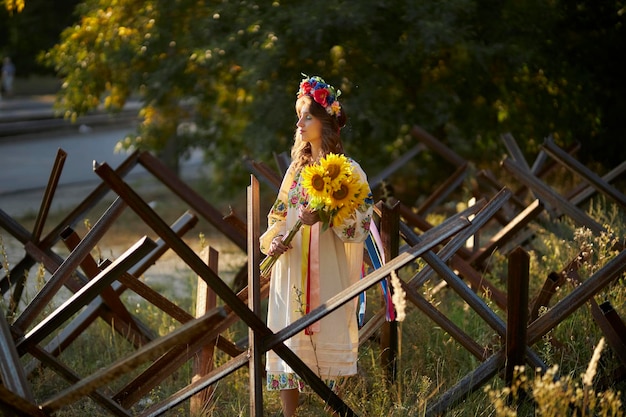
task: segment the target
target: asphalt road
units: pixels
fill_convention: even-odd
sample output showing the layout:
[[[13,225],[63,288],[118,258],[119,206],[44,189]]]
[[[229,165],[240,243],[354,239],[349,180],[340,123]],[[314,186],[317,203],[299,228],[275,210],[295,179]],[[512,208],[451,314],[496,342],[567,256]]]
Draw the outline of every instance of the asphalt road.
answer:
[[[33,128],[37,121],[29,121],[28,117],[51,111],[49,105],[40,102],[15,101],[10,109],[5,100],[0,107],[0,126],[4,123],[12,123],[17,120],[28,125],[26,134],[6,135],[0,136],[0,208],[12,217],[38,211],[59,149],[65,151],[67,156],[63,166],[52,206],[52,210],[75,205],[101,181],[93,171],[94,161],[107,163],[114,168],[126,159],[128,152],[115,153],[115,144],[135,129],[130,121],[123,121],[119,123],[89,124],[89,119],[71,126],[55,127],[45,127],[43,132]],[[200,151],[195,151],[189,160],[181,161],[182,177],[197,175],[202,165],[202,155]],[[149,175],[138,165],[131,172],[127,178]],[[46,117],[46,123],[50,123],[50,117]],[[11,118],[12,111],[15,117]]]
[[[93,161],[105,162],[114,167],[118,165],[126,158],[127,154],[114,152],[115,144],[131,131],[132,126],[115,128],[95,129],[88,133],[70,132],[49,132],[6,138],[0,142],[0,195],[15,194],[25,191],[46,187],[58,150],[66,151],[67,155],[59,181],[59,186],[99,180],[92,169]]]

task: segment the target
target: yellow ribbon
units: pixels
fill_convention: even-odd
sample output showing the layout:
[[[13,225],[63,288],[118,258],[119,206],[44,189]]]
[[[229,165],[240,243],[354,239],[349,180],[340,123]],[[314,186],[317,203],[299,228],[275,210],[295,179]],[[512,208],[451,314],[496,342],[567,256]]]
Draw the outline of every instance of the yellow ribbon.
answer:
[[[302,228],[302,233],[301,237],[302,241],[301,248],[301,287],[302,291],[301,298],[302,296],[301,304],[302,310],[305,314],[307,312],[307,308],[306,304],[307,300],[307,290],[308,268],[309,253],[310,239],[310,231],[311,227],[305,224]]]

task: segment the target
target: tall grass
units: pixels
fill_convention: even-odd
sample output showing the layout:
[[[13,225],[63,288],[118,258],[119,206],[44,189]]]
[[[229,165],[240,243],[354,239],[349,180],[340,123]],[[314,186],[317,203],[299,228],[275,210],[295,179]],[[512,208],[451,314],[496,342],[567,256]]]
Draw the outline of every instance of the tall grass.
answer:
[[[604,336],[594,321],[587,306],[579,309],[532,347],[551,368],[544,376],[528,368],[519,368],[513,386],[506,387],[498,377],[447,412],[448,416],[480,416],[623,415],[623,382],[611,378],[619,363],[611,349],[606,345],[600,354],[596,348]],[[359,374],[347,380],[340,393],[345,402],[361,416],[381,417],[421,416],[435,399],[481,364],[478,360],[416,308],[407,305],[405,320],[399,324],[401,343],[395,384],[388,384],[377,336],[365,342],[359,352]],[[530,296],[536,295],[550,272],[558,272],[583,250],[587,255],[579,271],[581,279],[587,279],[617,253],[616,244],[626,236],[626,221],[616,208],[601,199],[589,206],[588,212],[609,231],[598,238],[564,219],[549,228],[536,228],[534,239],[525,246],[531,255]],[[83,378],[135,350],[126,339],[101,320],[97,320],[58,358]],[[444,287],[436,292],[437,279],[425,283],[420,290],[441,312],[489,351],[495,351],[503,347],[503,341],[453,290]],[[204,415],[218,417],[247,416],[249,412],[248,371],[244,367],[216,384],[213,400]],[[159,335],[167,334],[179,324],[156,308],[131,294],[125,294],[123,300],[130,310]],[[193,372],[189,362],[161,384],[135,406],[134,411],[138,412],[166,398],[190,382]],[[42,401],[70,384],[50,369],[39,368],[28,376],[37,399]],[[621,317],[626,317],[626,291],[623,276],[595,297],[598,302],[609,301]],[[495,253],[483,273],[485,278],[505,290],[507,263],[506,256]],[[59,414],[68,417],[89,415],[93,417],[110,415],[92,400],[84,399],[62,410]],[[312,393],[305,393],[298,416],[328,416],[325,403]],[[187,296],[175,302],[190,312],[194,311],[196,275],[182,270],[180,276],[174,278],[188,283]],[[264,392],[264,408],[267,416],[280,416],[280,403],[277,394]],[[247,328],[238,322],[221,336],[235,342],[247,337]],[[115,392],[143,369],[139,369],[102,389],[107,395]],[[555,294],[551,306],[568,294],[578,283],[568,280]],[[377,287],[369,291],[369,315],[377,310],[380,298]],[[185,402],[166,413],[166,416],[190,416],[189,403]],[[423,264],[417,263],[397,273],[403,280],[409,277]],[[227,362],[230,357],[218,351],[214,356],[217,367]],[[506,313],[485,299],[495,312],[506,320]],[[10,268],[4,254],[5,269]],[[26,355],[24,364],[31,359]]]
[[[594,382],[605,340],[601,338],[588,365],[587,370],[579,378],[574,375],[560,375],[558,364],[551,367],[546,373],[536,372],[530,376],[525,372],[524,366],[516,368],[514,378],[510,386],[498,389],[488,387],[484,390],[489,396],[491,403],[494,407],[496,416],[509,417],[526,416],[559,417],[563,415],[609,417],[624,416],[622,394],[611,388],[601,391],[596,390]]]

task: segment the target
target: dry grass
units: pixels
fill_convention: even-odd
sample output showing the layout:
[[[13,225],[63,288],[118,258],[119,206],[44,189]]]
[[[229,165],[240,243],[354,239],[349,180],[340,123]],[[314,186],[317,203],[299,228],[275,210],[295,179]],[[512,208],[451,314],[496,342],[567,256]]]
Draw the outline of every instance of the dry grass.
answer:
[[[429,404],[479,365],[478,361],[418,310],[408,305],[405,321],[401,325],[402,342],[397,384],[386,385],[378,340],[367,341],[360,350],[359,377],[349,379],[342,393],[344,400],[361,416],[390,416],[397,417],[422,415]],[[594,350],[602,336],[586,308],[582,308],[534,347],[548,364],[558,364],[560,375],[573,378],[585,373],[592,360]],[[548,231],[538,233],[531,256],[531,295],[535,292],[550,271],[565,264],[586,244],[596,251],[592,261],[581,270],[587,276],[612,257],[610,242],[606,237],[594,238],[563,221],[558,227],[568,231],[570,239],[564,239]],[[85,375],[134,351],[127,341],[101,320],[88,329],[60,358],[80,375]],[[174,254],[169,253],[142,278],[151,286],[189,312],[194,311],[196,277]],[[445,315],[481,343],[496,349],[493,331],[463,303],[453,291],[445,290],[435,294],[428,292],[434,284],[428,283],[423,289],[424,294]],[[94,257],[115,259],[136,240],[144,235],[157,238],[128,208],[94,250]],[[214,406],[208,415],[229,417],[248,415],[248,374],[245,368],[220,381],[216,388]],[[199,253],[206,242],[219,250],[221,275],[232,274],[245,260],[245,255],[202,219],[184,240]],[[499,414],[500,398],[509,394],[497,379],[485,392],[477,392],[446,414],[457,416],[489,416],[514,414]],[[125,294],[123,300],[130,310],[159,334],[166,334],[179,324],[132,294]],[[187,209],[168,190],[140,186],[142,196],[170,224]],[[187,364],[155,389],[136,406],[136,411],[162,400],[188,383],[191,377],[191,367]],[[30,376],[38,399],[43,400],[67,384],[51,370],[40,370]],[[624,218],[608,206],[600,204],[588,210],[602,223],[609,224],[618,236],[626,236]],[[89,415],[95,417],[109,415],[87,398],[62,411],[66,417]],[[607,288],[599,297],[610,300],[622,317],[626,314],[626,294],[621,280],[619,285]],[[305,395],[299,416],[324,415],[324,403],[314,395]],[[107,201],[95,207],[75,229],[83,236],[111,202]],[[595,373],[597,382],[611,373],[616,362],[609,350],[605,349]],[[492,271],[484,277],[501,284],[507,261],[494,255]],[[280,406],[276,395],[264,393],[266,415],[278,417]],[[223,334],[228,340],[237,341],[247,336],[247,329],[240,322]],[[189,415],[187,402],[164,414],[168,416]],[[569,283],[555,295],[555,301],[567,294],[572,287]],[[63,218],[63,213],[52,213],[48,223],[53,224]],[[125,378],[105,388],[112,393],[125,382]],[[32,228],[34,215],[21,220],[27,229]],[[42,285],[45,277],[29,277],[35,287]],[[215,359],[218,365],[226,362],[229,358],[221,352]],[[546,383],[542,378],[528,377],[528,384]],[[524,408],[516,408],[516,415],[543,415],[539,413],[523,413]],[[615,391],[606,391],[602,398],[610,398],[611,392],[617,392],[624,384],[618,384]],[[370,291],[369,300],[377,300],[378,288]],[[399,271],[402,280],[411,275],[411,271]],[[370,314],[378,308],[374,302],[369,305]],[[200,190],[201,194],[210,198],[210,190]],[[597,394],[604,393],[606,387],[597,386]],[[229,207],[220,206],[219,210],[226,213]],[[563,378],[569,387],[571,379]],[[3,233],[3,245],[8,241]]]

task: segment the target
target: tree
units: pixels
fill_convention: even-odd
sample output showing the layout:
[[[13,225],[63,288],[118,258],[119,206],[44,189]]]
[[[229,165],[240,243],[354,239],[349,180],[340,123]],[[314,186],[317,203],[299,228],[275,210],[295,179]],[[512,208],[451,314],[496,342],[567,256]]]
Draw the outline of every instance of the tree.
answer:
[[[5,55],[10,56],[16,65],[19,77],[26,77],[34,74],[51,73],[50,69],[38,64],[37,57],[39,53],[52,47],[59,40],[59,35],[64,28],[73,23],[74,19],[72,12],[80,0],[57,0],[53,2],[46,0],[30,0],[26,2],[22,0],[12,0],[8,1],[2,1],[3,5],[0,9],[0,56]]]
[[[14,11],[18,13],[22,11],[25,5],[24,0],[3,0],[5,7],[8,12],[13,13]]]
[[[562,45],[578,26],[567,2],[464,0],[414,2],[409,0],[318,1],[314,3],[287,1],[87,0],[80,9],[81,21],[64,32],[59,43],[46,53],[46,60],[66,80],[58,103],[72,118],[103,103],[112,111],[120,109],[131,94],[137,94],[144,104],[142,112],[144,120],[137,133],[122,144],[179,156],[192,146],[203,146],[214,168],[215,183],[231,187],[248,183],[242,164],[232,163],[245,155],[269,161],[272,151],[282,152],[290,147],[294,128],[293,101],[301,73],[321,75],[340,90],[351,122],[342,133],[348,152],[362,163],[373,174],[414,145],[408,130],[418,123],[478,165],[493,163],[500,155],[499,135],[510,130],[529,154],[536,151],[543,138],[551,134],[563,145],[594,135],[598,144],[609,140],[610,127],[596,123],[606,104],[601,96],[590,97],[584,88],[590,69],[589,62],[576,62]],[[604,0],[604,18],[614,23],[595,47],[604,51],[614,48],[603,43],[618,38],[623,20],[618,2]],[[439,168],[424,155],[413,168],[418,174],[411,186],[432,182]],[[602,161],[601,151],[595,158]]]

